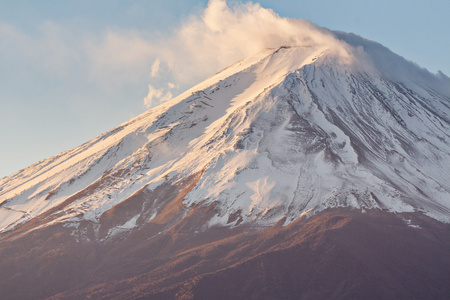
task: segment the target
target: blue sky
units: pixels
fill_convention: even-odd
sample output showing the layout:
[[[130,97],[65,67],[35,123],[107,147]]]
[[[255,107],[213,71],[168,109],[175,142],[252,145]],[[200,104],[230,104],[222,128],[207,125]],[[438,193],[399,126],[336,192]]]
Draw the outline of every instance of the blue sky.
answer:
[[[146,1],[93,0],[11,1],[0,0],[0,177],[8,175],[37,161],[76,146],[116,126],[168,97],[173,96],[230,63],[244,52],[231,53],[232,43],[224,41],[219,50],[227,54],[219,57],[205,53],[200,57],[197,53],[210,51],[203,45],[186,45],[191,42],[180,38],[186,28],[198,28],[209,1],[156,0]],[[330,29],[351,32],[381,43],[400,55],[435,73],[439,70],[450,76],[450,0],[421,1],[417,0],[402,1],[330,0],[304,1],[260,0],[261,7],[271,9],[281,17],[308,19],[314,23]],[[231,1],[227,2],[232,8],[247,1]]]

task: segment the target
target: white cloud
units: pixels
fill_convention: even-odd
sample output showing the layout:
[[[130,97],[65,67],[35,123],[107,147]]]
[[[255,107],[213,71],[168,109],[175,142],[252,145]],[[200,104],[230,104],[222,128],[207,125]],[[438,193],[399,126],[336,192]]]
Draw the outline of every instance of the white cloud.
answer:
[[[151,107],[156,105],[154,104],[159,104],[159,101],[154,101],[161,98],[163,93],[163,89],[158,89],[149,84],[148,87],[149,90],[147,95],[144,99],[144,105],[148,107]]]
[[[160,69],[160,60],[158,59],[156,59],[152,66],[151,71],[151,77],[153,78],[157,77]]]
[[[87,32],[81,29],[69,28],[56,23],[46,22],[40,26],[38,35],[29,34],[7,24],[0,24],[0,56],[9,61],[19,60],[24,66],[39,66],[51,76],[57,77],[66,76],[65,81],[83,80],[92,87],[111,94],[117,94],[116,91],[146,86],[150,73],[152,88],[143,103],[148,107],[156,103],[155,99],[166,100],[178,87],[188,87],[242,58],[268,47],[275,47],[283,45],[308,45],[320,43],[336,42],[331,33],[306,21],[280,17],[271,10],[252,3],[238,4],[230,8],[224,0],[211,0],[202,13],[191,16],[178,28],[158,39],[150,38],[148,33],[142,31],[110,29],[104,32],[97,33]],[[161,95],[155,94],[157,90],[162,90]]]
[[[173,96],[172,92],[168,91],[160,98],[159,102],[162,103],[166,102],[172,99],[173,97]]]
[[[210,75],[242,58],[258,52],[266,48],[273,48],[285,45],[302,45],[306,46],[335,45],[342,56],[347,55],[345,45],[336,39],[330,31],[319,27],[306,20],[283,18],[279,16],[271,10],[263,8],[258,4],[248,3],[235,5],[230,8],[224,0],[211,0],[201,16],[191,16],[181,27],[174,31],[173,35],[158,44],[158,57],[167,64],[175,80],[181,83],[190,83],[194,79],[198,81]]]
[[[175,87],[176,86],[172,83],[168,83],[167,88],[167,90],[163,88],[158,89],[149,84],[148,87],[149,90],[147,96],[143,99],[144,105],[148,108],[150,108],[168,101],[172,99],[173,95],[172,91]]]
[[[320,46],[329,45],[340,57],[349,58],[348,46],[336,38],[334,33],[304,20],[280,17],[270,9],[266,9],[255,3],[239,3],[229,6],[225,0],[210,0],[206,8],[198,14],[192,15],[170,33],[158,38],[150,38],[149,33],[144,31],[111,29],[98,33],[87,32],[80,29],[68,28],[56,23],[46,22],[39,27],[37,35],[28,34],[8,24],[0,23],[0,56],[7,62],[21,64],[24,69],[38,66],[52,77],[63,77],[66,82],[73,80],[83,81],[92,88],[116,95],[118,90],[127,91],[132,88],[140,90],[147,85],[150,77],[149,91],[144,101],[145,107],[151,107],[168,99],[179,89],[191,86],[240,59],[258,52],[265,48],[273,48],[285,45]]]
[[[142,33],[135,31],[127,31],[121,32],[112,30],[101,33],[95,34],[74,28],[69,28],[56,23],[47,21],[38,26],[36,33],[28,33],[12,25],[0,22],[0,55],[3,61],[16,62],[15,68],[34,68],[46,76],[59,78],[64,77],[66,81],[82,79],[86,82],[106,91],[110,90],[113,94],[116,89],[126,86],[144,84],[148,77],[148,72],[154,60],[155,54],[154,48],[148,39],[144,38]]]

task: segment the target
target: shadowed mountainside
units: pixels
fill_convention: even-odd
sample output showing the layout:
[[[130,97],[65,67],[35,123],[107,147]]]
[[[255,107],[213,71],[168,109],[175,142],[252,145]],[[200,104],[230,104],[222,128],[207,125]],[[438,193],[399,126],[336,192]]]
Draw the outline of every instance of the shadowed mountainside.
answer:
[[[88,297],[114,299],[137,299],[141,298],[160,299],[276,299],[446,299],[450,294],[450,227],[419,214],[396,215],[376,210],[364,213],[351,209],[326,210],[309,218],[304,217],[287,226],[276,225],[265,229],[244,226],[232,229],[218,227],[202,232],[195,231],[202,218],[215,209],[198,207],[166,233],[151,235],[156,231],[150,223],[142,229],[103,244],[86,242],[80,243],[75,242],[69,229],[56,225],[32,231],[18,238],[6,235],[0,238],[1,275],[0,293],[10,299],[40,298],[65,299],[84,299]],[[409,219],[412,225],[404,224]]]

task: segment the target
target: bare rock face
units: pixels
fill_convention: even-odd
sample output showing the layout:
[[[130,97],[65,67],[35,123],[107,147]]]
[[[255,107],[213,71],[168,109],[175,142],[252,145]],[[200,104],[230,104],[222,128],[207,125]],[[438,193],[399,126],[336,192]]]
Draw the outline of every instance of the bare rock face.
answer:
[[[329,32],[335,42],[318,46],[299,45],[269,49],[241,61],[218,73],[176,98],[155,108],[80,146],[40,162],[0,180],[0,295],[7,299],[83,299],[87,298],[130,299],[144,298],[161,299],[450,299],[450,270],[450,80],[444,76],[436,76],[406,61],[380,45],[351,35]]]

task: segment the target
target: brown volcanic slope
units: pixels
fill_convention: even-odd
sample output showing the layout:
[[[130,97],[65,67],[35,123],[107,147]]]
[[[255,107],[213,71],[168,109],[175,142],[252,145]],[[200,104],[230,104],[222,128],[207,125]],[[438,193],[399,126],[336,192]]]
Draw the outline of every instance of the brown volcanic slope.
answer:
[[[20,236],[11,233],[0,238],[0,293],[2,299],[65,299],[103,298],[108,299],[368,299],[450,299],[450,226],[417,214],[397,215],[380,211],[361,212],[349,209],[337,209],[324,211],[309,218],[302,218],[287,226],[278,225],[260,230],[247,227],[210,229],[203,232],[197,230],[205,217],[215,212],[213,208],[197,207],[164,234],[157,234],[163,224],[149,223],[140,229],[108,242],[77,242],[70,234],[72,229],[56,225],[32,231]],[[404,219],[409,219],[421,229],[407,226]]]

